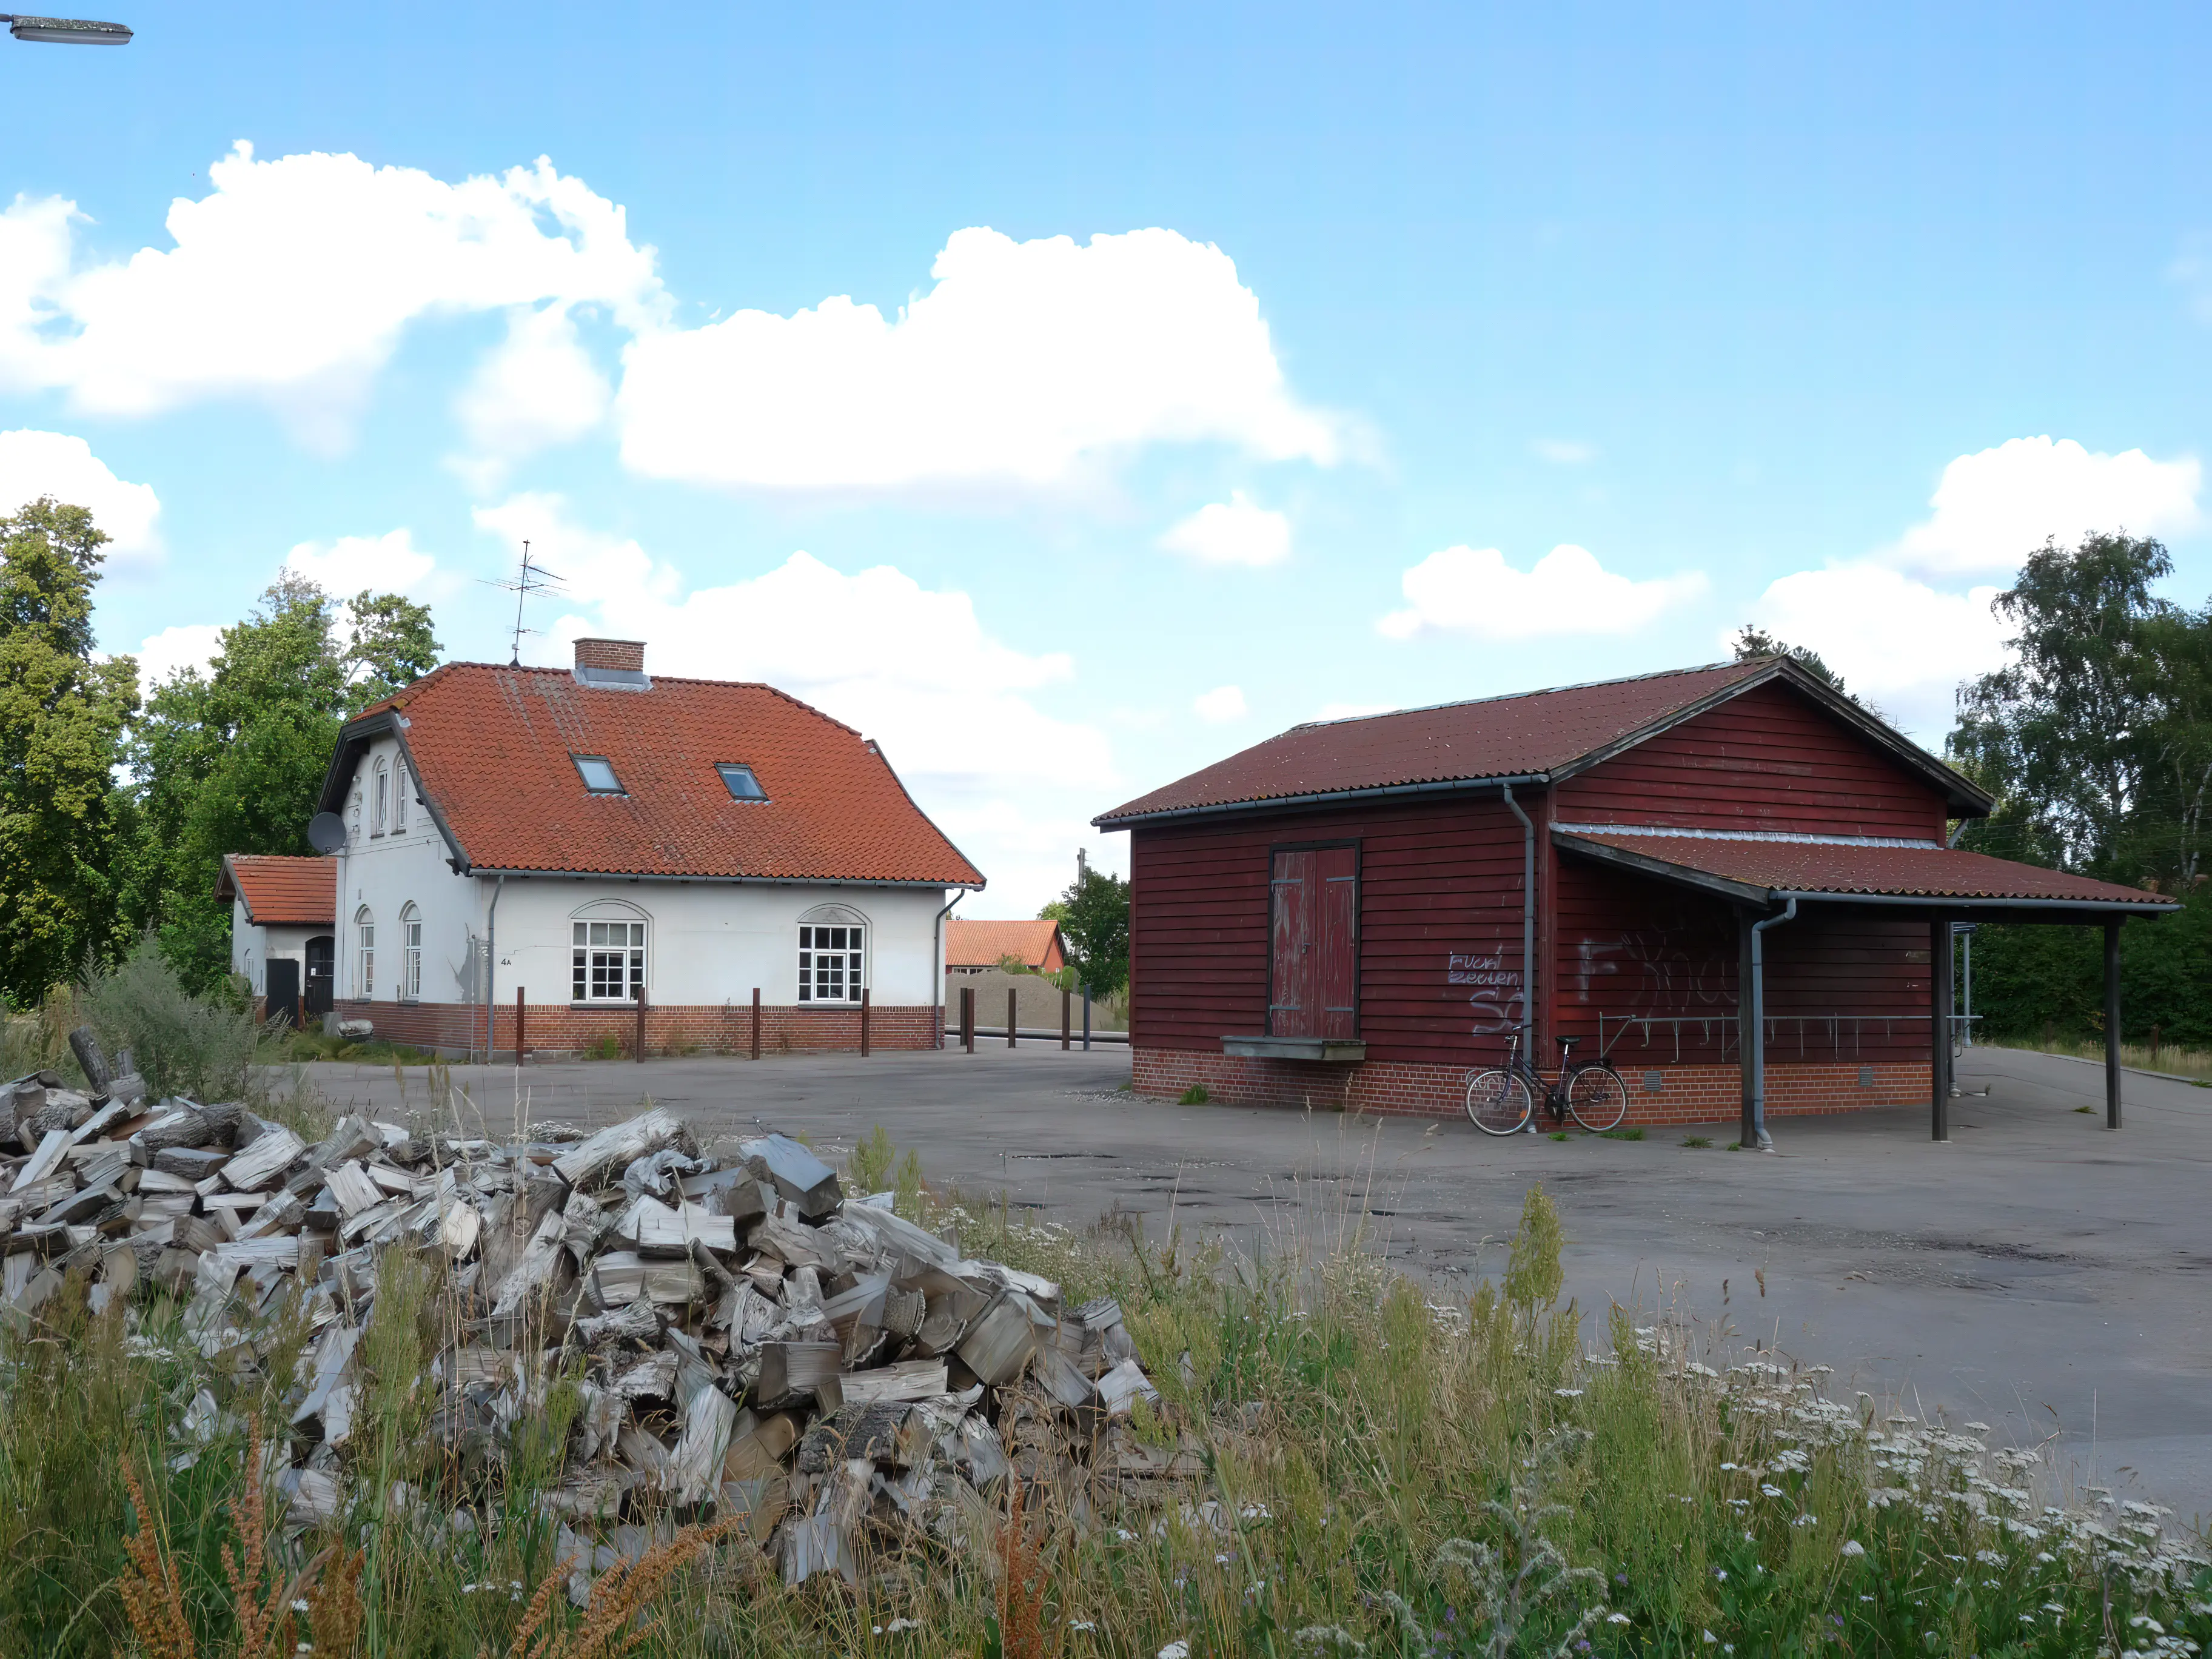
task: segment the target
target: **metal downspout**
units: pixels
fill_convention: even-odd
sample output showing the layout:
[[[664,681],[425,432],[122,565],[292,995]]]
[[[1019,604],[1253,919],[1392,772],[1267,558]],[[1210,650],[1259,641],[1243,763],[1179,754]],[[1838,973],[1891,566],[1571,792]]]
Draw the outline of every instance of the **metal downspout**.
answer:
[[[942,927],[948,912],[960,902],[969,890],[962,886],[937,915],[933,925],[933,988],[936,1012],[933,1017],[935,1048],[942,1049],[945,1043],[944,1028]]]
[[[494,1022],[496,1006],[495,987],[495,920],[497,905],[503,889],[505,877],[502,873],[496,878],[494,895],[488,913],[486,950],[486,1044],[484,1063],[489,1067],[493,1062]]]
[[[1516,802],[1510,783],[1503,786],[1503,799],[1524,830],[1524,859],[1522,975],[1522,1012],[1519,1037],[1522,1057],[1533,1066],[1536,1061],[1530,1045],[1531,1018],[1535,976],[1534,969],[1534,892],[1535,869],[1535,830],[1530,818]]]
[[[1795,920],[1798,900],[1793,896],[1787,899],[1784,911],[1753,923],[1751,929],[1750,1041],[1755,1045],[1752,1077],[1753,1123],[1758,1150],[1772,1151],[1772,1142],[1764,1123],[1765,1049],[1764,1026],[1764,935],[1765,929]]]

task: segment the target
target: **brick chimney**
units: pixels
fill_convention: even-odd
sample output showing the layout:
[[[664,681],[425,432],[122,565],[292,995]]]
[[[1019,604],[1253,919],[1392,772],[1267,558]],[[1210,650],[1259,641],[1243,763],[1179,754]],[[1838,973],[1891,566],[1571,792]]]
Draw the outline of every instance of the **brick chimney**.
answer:
[[[580,638],[574,641],[574,666],[577,670],[597,669],[636,673],[643,672],[644,641],[599,638]]]

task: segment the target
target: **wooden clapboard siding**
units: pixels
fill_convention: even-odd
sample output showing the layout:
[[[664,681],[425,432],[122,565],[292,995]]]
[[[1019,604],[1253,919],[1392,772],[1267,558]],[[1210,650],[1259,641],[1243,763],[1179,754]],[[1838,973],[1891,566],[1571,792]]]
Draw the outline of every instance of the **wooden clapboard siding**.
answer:
[[[1557,865],[1553,994],[1548,1000],[1553,1033],[1582,1038],[1578,1054],[1595,1054],[1603,1023],[1612,1056],[1620,1066],[1719,1063],[1734,1058],[1734,1028],[1699,1022],[1732,1018],[1737,1012],[1740,947],[1737,916],[1729,904],[1567,854]],[[1772,1059],[1877,1063],[1924,1058],[1928,1049],[1928,923],[1809,906],[1795,921],[1770,929],[1765,937],[1767,1013],[1784,1027],[1769,1036]],[[1671,1022],[1613,1037],[1629,1017]]]
[[[1554,815],[1559,822],[1755,830],[1941,839],[1945,829],[1945,800],[1936,788],[1783,684],[1753,688],[1559,785]]]
[[[1140,1047],[1218,1050],[1221,1036],[1265,1032],[1268,990],[1269,880],[1273,853],[1286,845],[1357,842],[1357,1020],[1353,1034],[1367,1041],[1370,1059],[1463,1064],[1502,1051],[1500,1032],[1516,1018],[1501,988],[1471,980],[1520,975],[1522,833],[1504,805],[1493,797],[1262,814],[1134,829],[1132,845],[1133,956],[1143,963],[1133,1012],[1133,1041]],[[1462,968],[1455,982],[1454,957],[1497,963],[1493,969]]]

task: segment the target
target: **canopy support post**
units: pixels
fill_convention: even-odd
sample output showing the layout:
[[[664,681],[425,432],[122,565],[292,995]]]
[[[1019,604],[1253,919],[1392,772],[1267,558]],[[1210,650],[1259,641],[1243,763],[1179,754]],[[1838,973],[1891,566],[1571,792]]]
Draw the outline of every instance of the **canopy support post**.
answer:
[[[2113,918],[2104,923],[2104,1001],[2106,1053],[2106,1127],[2117,1131],[2122,1127],[2121,1066],[2121,1006],[2119,977],[2121,921]]]
[[[1952,1025],[1954,988],[1951,920],[1941,915],[1929,922],[1929,934],[1931,1057],[1931,1139],[1940,1143],[1950,1140],[1948,1103],[1952,1091]]]

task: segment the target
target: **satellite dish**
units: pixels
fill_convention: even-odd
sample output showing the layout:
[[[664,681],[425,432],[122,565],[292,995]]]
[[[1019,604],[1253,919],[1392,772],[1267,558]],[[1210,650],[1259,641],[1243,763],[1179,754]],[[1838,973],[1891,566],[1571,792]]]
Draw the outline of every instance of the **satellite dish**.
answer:
[[[346,844],[347,834],[343,819],[335,812],[323,811],[316,814],[308,826],[307,837],[317,852],[326,854],[337,852]]]

